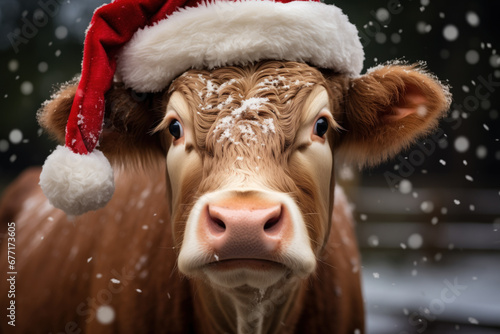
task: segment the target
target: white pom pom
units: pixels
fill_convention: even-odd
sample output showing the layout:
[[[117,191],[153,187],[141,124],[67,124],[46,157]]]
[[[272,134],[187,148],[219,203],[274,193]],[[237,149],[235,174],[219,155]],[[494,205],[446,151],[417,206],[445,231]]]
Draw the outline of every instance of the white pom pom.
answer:
[[[112,196],[114,191],[114,183],[113,170],[109,162],[101,151],[95,150],[91,153],[86,155],[82,155],[75,153],[69,148],[65,146],[58,146],[47,158],[43,166],[40,178],[40,186],[52,205],[64,211],[69,215],[80,215],[89,211],[98,209],[103,207],[108,203]]]

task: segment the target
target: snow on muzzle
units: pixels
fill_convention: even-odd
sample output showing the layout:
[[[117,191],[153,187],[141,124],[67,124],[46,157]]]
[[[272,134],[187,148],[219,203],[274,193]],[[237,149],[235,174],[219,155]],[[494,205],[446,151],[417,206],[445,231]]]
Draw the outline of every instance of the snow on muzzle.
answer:
[[[184,238],[178,260],[179,270],[189,276],[206,276],[212,283],[226,287],[235,287],[245,285],[254,286],[259,288],[268,287],[290,273],[299,277],[305,277],[314,271],[316,263],[315,255],[312,250],[304,220],[298,207],[292,198],[286,194],[264,190],[225,190],[205,194],[195,203],[186,223]]]

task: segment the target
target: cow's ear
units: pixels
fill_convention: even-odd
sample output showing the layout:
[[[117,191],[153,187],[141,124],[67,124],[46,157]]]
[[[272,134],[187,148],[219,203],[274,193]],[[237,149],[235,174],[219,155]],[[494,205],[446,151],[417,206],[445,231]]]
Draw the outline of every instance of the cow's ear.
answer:
[[[447,86],[442,84],[433,76],[417,65],[409,66],[387,65],[370,70],[367,74],[349,81],[344,102],[345,113],[342,122],[342,127],[346,130],[337,151],[341,159],[347,163],[354,163],[361,167],[375,165],[393,156],[410,145],[420,137],[427,135],[437,127],[438,121],[448,109],[451,101],[451,97]]]
[[[112,163],[122,164],[127,166],[132,165],[137,167],[154,165],[163,161],[166,154],[161,142],[161,132],[153,131],[161,121],[165,113],[163,99],[164,92],[154,93],[138,93],[121,85],[116,84],[106,93],[106,106],[105,117],[99,147]]]
[[[103,128],[98,147],[113,164],[133,166],[156,164],[165,154],[161,144],[160,134],[152,132],[161,119],[162,109],[162,93],[152,94],[139,94],[129,89],[124,88],[121,84],[115,84],[105,95],[106,102]],[[78,84],[78,79],[61,86],[57,92],[41,108],[38,113],[38,121],[45,130],[61,143],[64,143],[66,125]]]
[[[77,88],[78,84],[78,77],[60,86],[57,90],[42,106],[38,111],[37,115],[38,121],[41,127],[60,143],[64,145],[65,137],[65,131],[70,111]]]

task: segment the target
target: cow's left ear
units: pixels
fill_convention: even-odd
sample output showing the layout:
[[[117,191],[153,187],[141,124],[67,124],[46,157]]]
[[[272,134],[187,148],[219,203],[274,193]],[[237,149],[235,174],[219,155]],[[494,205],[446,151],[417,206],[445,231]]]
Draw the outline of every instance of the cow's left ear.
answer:
[[[345,111],[341,124],[345,131],[341,142],[337,150],[338,154],[343,162],[354,163],[360,166],[372,166],[392,157],[407,147],[420,137],[428,134],[437,127],[438,121],[448,109],[451,101],[451,97],[448,87],[439,82],[436,78],[417,65],[410,66],[386,65],[369,70],[367,74],[349,81],[344,102]]]

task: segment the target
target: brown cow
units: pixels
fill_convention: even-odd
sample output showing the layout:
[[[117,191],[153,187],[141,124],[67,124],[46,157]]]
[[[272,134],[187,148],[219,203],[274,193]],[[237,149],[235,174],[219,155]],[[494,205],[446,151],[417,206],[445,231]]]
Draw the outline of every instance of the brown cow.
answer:
[[[449,104],[449,90],[418,66],[392,65],[378,67],[355,79],[329,71],[322,71],[302,63],[281,61],[265,61],[246,66],[188,71],[179,77],[163,92],[139,96],[116,82],[106,96],[106,115],[100,148],[114,164],[123,166],[116,176],[116,192],[110,203],[103,209],[70,219],[61,211],[52,207],[37,185],[39,169],[26,171],[6,192],[0,207],[4,234],[8,222],[15,222],[16,244],[16,279],[15,284],[16,330],[29,333],[363,333],[364,320],[360,278],[360,262],[347,202],[341,190],[335,188],[334,161],[355,163],[360,166],[374,165],[392,156],[435,127]],[[68,83],[40,110],[39,119],[44,128],[62,142],[68,115],[76,89],[76,83]],[[9,307],[6,291],[10,285],[4,278],[1,282],[1,308]],[[1,268],[7,268],[7,243],[4,236],[1,252]],[[4,333],[12,329],[3,318],[1,326]]]

